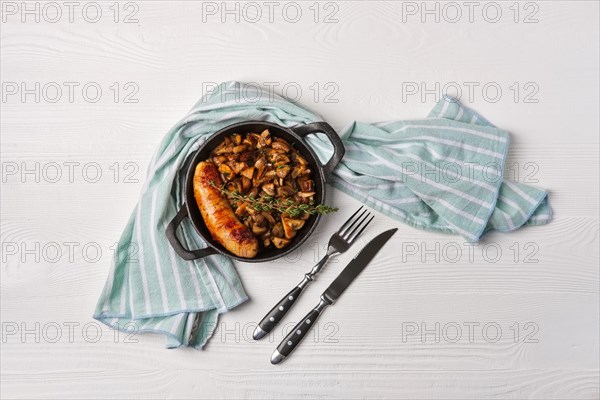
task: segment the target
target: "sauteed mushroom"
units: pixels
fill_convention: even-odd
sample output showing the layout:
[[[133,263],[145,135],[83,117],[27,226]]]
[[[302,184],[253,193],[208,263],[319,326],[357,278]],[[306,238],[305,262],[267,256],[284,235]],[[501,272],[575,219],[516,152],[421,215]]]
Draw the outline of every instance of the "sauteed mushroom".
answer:
[[[281,138],[271,136],[269,129],[259,133],[253,132],[242,134],[237,133],[225,138],[222,143],[211,152],[210,159],[217,166],[223,180],[227,198],[241,222],[250,229],[259,240],[263,248],[275,247],[281,249],[289,245],[310,215],[304,211],[291,215],[270,206],[275,202],[282,205],[288,202],[296,204],[312,204],[315,196],[315,184],[307,161],[297,151],[292,144]]]

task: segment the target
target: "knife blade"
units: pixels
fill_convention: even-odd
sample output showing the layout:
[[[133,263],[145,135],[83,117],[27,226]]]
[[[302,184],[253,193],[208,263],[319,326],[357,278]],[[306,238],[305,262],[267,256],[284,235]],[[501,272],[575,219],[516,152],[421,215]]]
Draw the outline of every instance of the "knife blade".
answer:
[[[369,263],[397,230],[397,227],[380,234],[370,241],[349,263],[344,269],[322,294],[318,305],[306,315],[282,341],[272,355],[271,360],[271,364],[278,364],[288,357],[306,335],[316,320],[321,314],[326,307],[333,304]]]

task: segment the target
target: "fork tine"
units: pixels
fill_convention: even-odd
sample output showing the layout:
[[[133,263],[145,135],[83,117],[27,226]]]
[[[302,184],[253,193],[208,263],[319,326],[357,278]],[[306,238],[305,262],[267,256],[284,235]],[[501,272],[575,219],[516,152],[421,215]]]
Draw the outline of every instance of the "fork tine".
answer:
[[[341,236],[349,226],[354,217],[362,210],[364,206],[361,206],[349,219],[339,228],[338,232]]]
[[[367,211],[366,216],[365,214],[363,218],[363,214],[362,212],[359,218],[356,222],[357,222],[356,227],[354,223],[352,225],[348,230],[348,232],[343,235],[344,240],[348,241],[350,236],[357,231],[365,220],[369,217],[371,213]]]
[[[340,236],[344,237],[345,236],[352,230],[358,221],[362,218],[364,214],[368,212],[368,211],[369,210],[365,209],[358,215],[360,216],[356,217],[348,227],[342,231],[339,232]]]
[[[372,217],[364,224],[360,230],[354,232],[348,239],[348,243],[352,243],[354,240],[355,239],[362,234],[362,233],[371,222],[374,218],[374,216],[370,216]]]

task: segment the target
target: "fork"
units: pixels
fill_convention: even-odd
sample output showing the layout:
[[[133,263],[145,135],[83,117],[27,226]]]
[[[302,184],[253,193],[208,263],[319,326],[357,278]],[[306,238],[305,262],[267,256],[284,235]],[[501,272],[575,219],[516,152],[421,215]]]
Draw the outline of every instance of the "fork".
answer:
[[[357,238],[365,229],[375,217],[365,209],[358,215],[364,206],[361,206],[342,226],[340,229],[331,236],[325,256],[313,267],[311,271],[305,274],[303,280],[276,304],[262,320],[258,325],[253,334],[254,340],[259,340],[265,336],[278,324],[293,305],[304,289],[315,277],[318,274],[329,259],[347,251]]]

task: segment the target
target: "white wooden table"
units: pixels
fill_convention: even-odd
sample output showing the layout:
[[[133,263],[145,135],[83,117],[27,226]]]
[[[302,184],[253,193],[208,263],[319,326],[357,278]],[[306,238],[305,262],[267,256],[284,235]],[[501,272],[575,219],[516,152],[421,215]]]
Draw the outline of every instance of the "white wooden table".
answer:
[[[4,1],[1,22],[2,140],[1,398],[544,398],[599,398],[599,38],[597,2],[454,2],[309,2],[241,3],[162,1],[52,3]],[[354,252],[350,251],[326,269],[271,338],[257,343],[250,339],[255,322],[323,253],[327,238],[359,204],[352,198],[332,189],[329,197],[342,211],[326,219],[296,258],[262,265],[238,265],[251,300],[221,318],[217,332],[204,351],[163,349],[163,338],[151,335],[119,336],[90,318],[106,277],[114,246],[136,201],[151,155],[166,131],[215,83],[231,79],[268,85],[320,113],[338,130],[354,120],[371,121],[424,117],[442,93],[460,94],[463,101],[512,134],[507,176],[550,189],[555,218],[551,224],[507,234],[489,234],[479,246],[470,249],[460,237],[418,231],[379,214],[364,240],[387,228],[400,227],[392,241],[338,303],[324,314],[313,336],[284,364],[271,367],[268,357],[290,325],[303,315]]]

